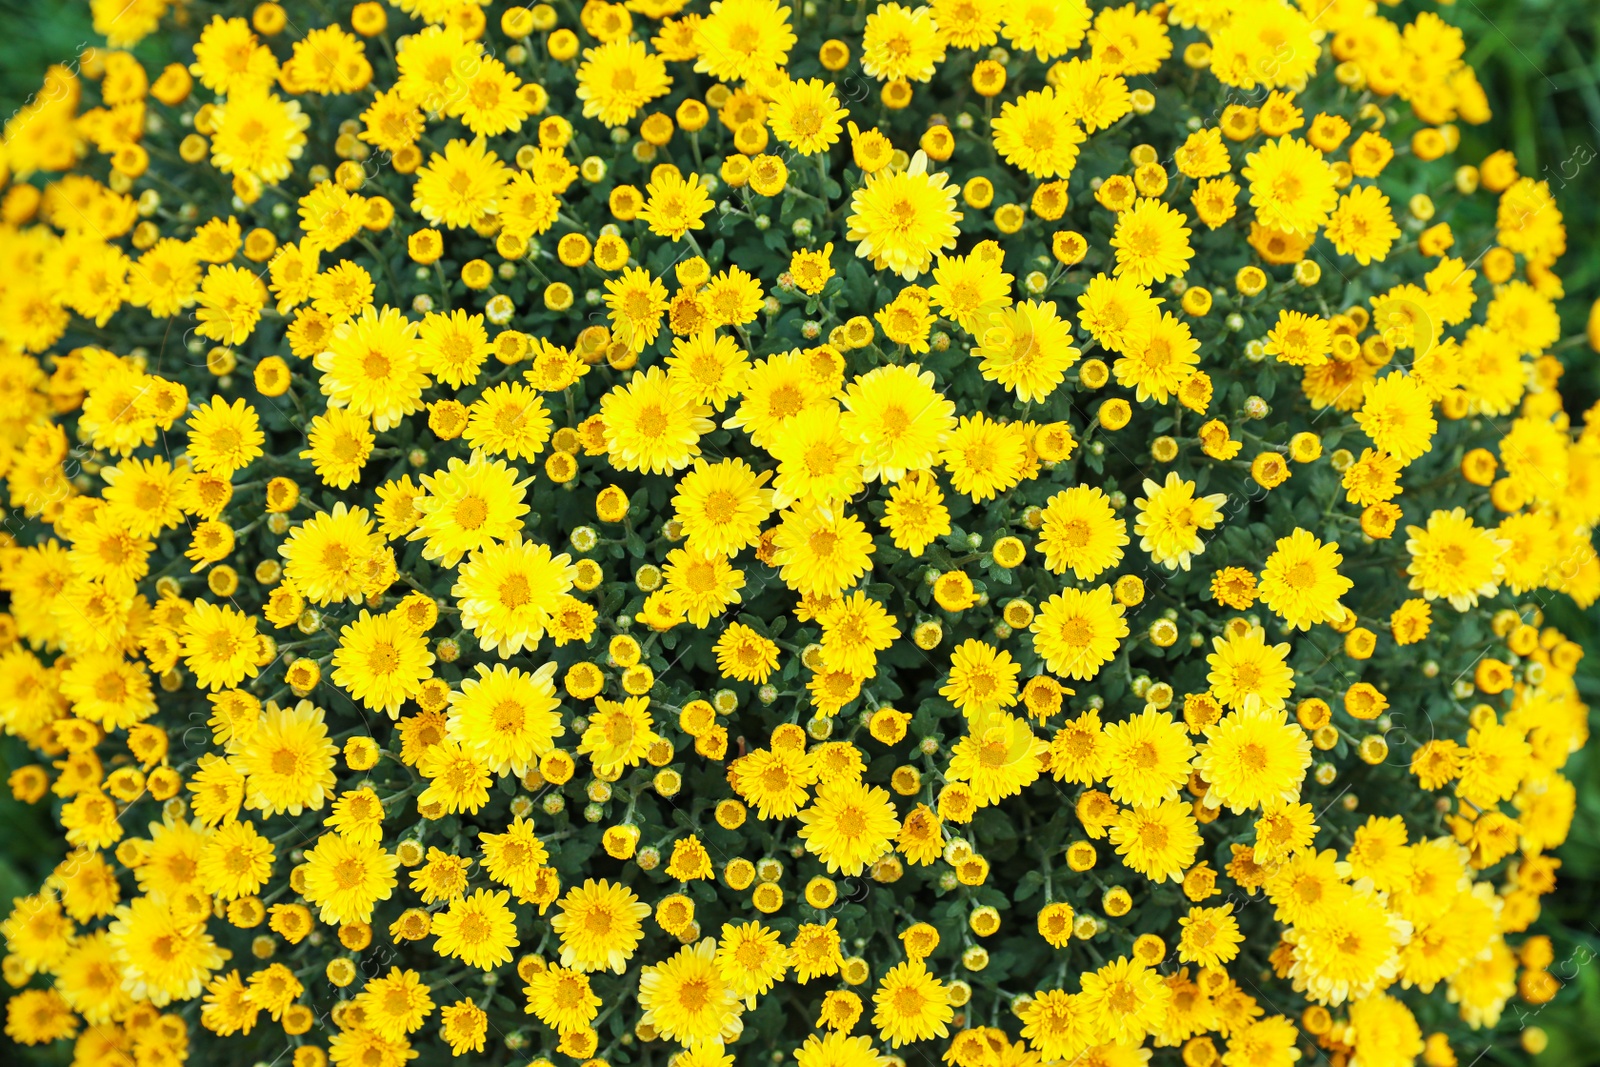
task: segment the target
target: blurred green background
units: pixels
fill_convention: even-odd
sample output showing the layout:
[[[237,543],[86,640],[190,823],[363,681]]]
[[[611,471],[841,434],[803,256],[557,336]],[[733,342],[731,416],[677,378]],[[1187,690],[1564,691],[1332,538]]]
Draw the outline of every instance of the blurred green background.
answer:
[[[1477,71],[1496,113],[1485,127],[1464,127],[1460,159],[1472,162],[1503,146],[1515,150],[1522,173],[1548,180],[1565,214],[1571,252],[1557,265],[1568,294],[1561,307],[1567,335],[1583,334],[1590,302],[1600,293],[1600,0],[1456,0],[1444,16],[1464,29],[1469,45],[1467,60]],[[1546,1029],[1551,1045],[1537,1060],[1544,1067],[1600,1066],[1600,1041],[1593,1036],[1600,1014],[1600,888],[1600,737],[1593,746],[1573,758],[1566,769],[1579,790],[1579,813],[1570,839],[1561,851],[1560,888],[1546,900],[1542,928],[1557,940],[1555,973],[1569,982],[1553,1003],[1535,1010],[1514,1000],[1507,1010],[1511,1018]],[[43,70],[49,63],[68,61],[93,38],[86,0],[71,0],[59,6],[37,0],[0,0],[0,115],[10,116],[38,86]],[[15,896],[34,890],[62,851],[43,808],[23,807],[0,792],[0,911]],[[1589,650],[1578,679],[1585,700],[1596,710],[1590,721],[1600,735],[1600,606],[1585,615],[1561,600],[1551,602],[1549,619]],[[1600,357],[1583,344],[1564,349],[1568,369],[1562,387],[1573,421],[1600,398]],[[11,738],[0,738],[0,779],[30,755]],[[0,1064],[53,1062],[15,1049],[0,1035]],[[1530,1059],[1509,1044],[1489,1050],[1484,1061],[1517,1065]],[[167,61],[153,40],[138,50],[149,63]]]

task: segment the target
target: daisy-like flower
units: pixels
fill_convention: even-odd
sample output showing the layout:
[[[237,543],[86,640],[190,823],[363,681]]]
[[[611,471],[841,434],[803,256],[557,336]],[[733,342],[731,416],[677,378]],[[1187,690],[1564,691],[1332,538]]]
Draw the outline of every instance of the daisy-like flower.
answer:
[[[887,790],[859,782],[845,781],[820,785],[812,804],[798,813],[801,826],[799,834],[807,849],[822,860],[829,872],[857,876],[871,863],[890,851],[900,825]]]
[[[751,365],[745,375],[740,403],[734,414],[722,423],[723,428],[744,430],[754,445],[769,449],[783,429],[807,408],[830,400],[830,390],[817,381],[797,351],[765,357]]]
[[[478,137],[491,137],[519,129],[532,110],[519,78],[507,70],[499,60],[489,57],[482,57],[472,64],[460,67],[453,74],[453,85],[445,111],[446,115],[457,118]]]
[[[520,534],[514,534],[503,544],[492,544],[473,551],[461,568],[450,594],[456,597],[462,624],[478,638],[481,650],[495,649],[502,658],[538,645],[558,609],[560,596],[571,590],[577,571],[567,554],[553,554],[548,546],[525,541]]]
[[[1090,1043],[1085,1033],[1085,1019],[1076,996],[1059,989],[1041,991],[1028,1003],[1019,1008],[1018,1014],[1023,1024],[1021,1035],[1034,1050],[1053,1060],[1074,1058]],[[1072,917],[1070,908],[1060,903],[1047,906],[1040,916],[1040,931],[1044,934],[1047,916],[1052,909],[1066,908],[1063,939],[1050,941],[1054,947],[1064,947],[1071,935]]]
[[[1052,673],[1082,680],[1094,678],[1105,663],[1110,661],[1129,632],[1122,605],[1114,601],[1110,586],[1102,585],[1088,591],[1068,588],[1044,601],[1031,625],[1033,647]]]
[[[1108,72],[1131,75],[1154,73],[1171,54],[1172,46],[1165,27],[1165,21],[1149,12],[1136,10],[1131,4],[1120,8],[1106,8],[1099,11],[1088,37],[1094,58],[1102,64]]]
[[[661,281],[641,267],[627,267],[617,279],[607,279],[605,301],[610,312],[612,333],[620,340],[628,344],[637,352],[642,351],[654,341],[659,332],[662,313],[667,309],[666,290]]]
[[[288,177],[303,152],[311,119],[302,112],[298,101],[286,101],[262,88],[249,88],[233,93],[217,104],[215,115],[215,130],[210,144],[212,165],[224,174],[271,183],[279,182]]]
[[[703,217],[712,209],[713,204],[697,174],[691,174],[686,181],[677,171],[662,171],[653,175],[645,191],[645,204],[637,216],[646,222],[654,234],[677,241],[689,231],[704,229]]]
[[[1264,631],[1258,626],[1231,627],[1226,634],[1213,639],[1214,652],[1206,658],[1211,670],[1207,677],[1213,696],[1226,707],[1247,711],[1258,709],[1281,710],[1294,687],[1293,674],[1286,661],[1291,647],[1286,643],[1270,646],[1266,644]]]
[[[304,810],[318,811],[333,796],[335,747],[330,739],[323,710],[303,699],[291,709],[268,705],[246,744],[228,759],[234,770],[243,776],[244,805],[269,816],[285,812],[296,817]]]
[[[361,228],[366,202],[339,184],[326,180],[318,184],[300,200],[298,212],[305,235],[300,243],[308,250],[333,251],[352,239]]]
[[[201,278],[199,262],[188,243],[172,238],[161,238],[136,260],[128,276],[127,302],[135,306],[146,308],[153,317],[170,317],[195,303]]]
[[[499,459],[488,459],[475,452],[468,463],[452,456],[446,469],[421,477],[425,494],[414,503],[422,518],[408,536],[408,540],[424,540],[423,558],[439,560],[446,567],[454,568],[467,553],[507,540],[521,529],[523,516],[530,510],[524,500],[531,478],[517,481],[518,470]]]
[[[1241,174],[1249,183],[1251,202],[1262,225],[1291,233],[1312,235],[1326,224],[1338,198],[1335,174],[1319,150],[1302,140],[1286,134],[1274,141],[1270,140],[1248,155]]]
[[[365,127],[357,137],[377,148],[391,153],[414,145],[425,127],[425,117],[405,88],[397,86],[379,93],[360,117]]]
[[[1296,366],[1316,366],[1326,362],[1332,343],[1332,333],[1328,321],[1319,317],[1283,308],[1276,324],[1268,334],[1264,352],[1281,362]]]
[[[324,834],[305,855],[306,875],[304,896],[308,902],[319,907],[321,920],[331,924],[369,922],[377,902],[389,899],[397,882],[396,873],[400,860],[376,843],[358,843],[338,834]]]
[[[551,920],[551,927],[561,940],[561,965],[585,972],[609,970],[622,974],[643,934],[641,922],[652,910],[625,886],[602,880],[587,879],[582,885],[572,887],[557,904],[557,913]]]
[[[1234,959],[1244,938],[1232,913],[1233,905],[1229,903],[1218,907],[1194,907],[1179,921],[1182,932],[1179,939],[1178,954],[1181,962],[1197,964],[1202,967],[1218,967]]]
[[[1039,302],[1028,300],[998,310],[987,317],[987,325],[978,333],[982,343],[972,353],[981,358],[980,370],[985,378],[1015,392],[1019,400],[1030,403],[1047,400],[1065,379],[1065,372],[1077,362],[1081,354],[1072,344],[1070,321],[1058,316],[1055,301]]]
[[[133,534],[120,526],[113,511],[103,508],[96,516],[73,530],[70,558],[76,572],[84,578],[104,583],[108,588],[131,592],[134,587],[149,572],[148,557],[155,544],[142,536]]]
[[[484,1050],[489,1024],[487,1013],[472,1001],[464,999],[440,1009],[440,1034],[449,1047],[453,1056],[461,1056],[468,1052],[480,1053]]]
[[[75,658],[61,675],[60,686],[61,696],[71,703],[73,713],[81,719],[97,724],[107,730],[127,729],[148,718],[157,711],[149,673],[136,662],[130,663],[120,653],[88,652]]]
[[[724,459],[713,465],[697,458],[692,468],[678,479],[673,504],[675,517],[683,526],[688,545],[703,552],[732,556],[759,540],[761,525],[772,512],[772,491],[765,487],[769,472],[756,473],[743,459]]]
[[[1263,806],[1293,803],[1299,799],[1301,782],[1311,761],[1310,739],[1298,725],[1288,722],[1285,711],[1262,706],[1229,713],[1215,726],[1208,729],[1205,742],[1200,745],[1196,768],[1211,787],[1206,794],[1206,804],[1213,806],[1227,805],[1235,814]]]
[[[504,455],[513,460],[534,458],[542,451],[550,436],[552,421],[543,400],[535,390],[516,382],[502,382],[485,391],[470,407],[467,426],[462,436],[471,447],[492,455]]]
[[[131,997],[162,1008],[175,1000],[188,1000],[199,996],[206,982],[227,958],[203,926],[173,913],[165,899],[143,895],[116,909],[107,930],[107,942],[122,970],[122,987]]]
[[[595,700],[596,713],[591,716],[578,749],[579,754],[588,754],[597,771],[606,772],[638,766],[644,759],[651,746],[661,739],[653,730],[653,720],[648,710],[649,698],[640,696],[617,702],[599,696]]]
[[[102,470],[101,475],[107,484],[102,496],[119,526],[133,536],[142,537],[159,534],[161,530],[176,527],[184,521],[179,499],[190,472],[182,467],[174,467],[160,456],[145,460],[129,458]]]
[[[600,410],[612,463],[620,470],[637,470],[660,474],[684,468],[699,452],[699,438],[713,429],[708,408],[681,389],[674,389],[670,378],[657,366],[635,374],[627,385],[618,385],[602,397]]]
[[[1078,322],[1099,344],[1111,351],[1121,353],[1140,350],[1148,343],[1150,334],[1159,318],[1159,300],[1130,275],[1118,275],[1114,277],[1099,274],[1091,279],[1085,291],[1078,299],[1079,309]]]
[[[882,81],[905,81],[928,82],[945,56],[945,46],[939,35],[931,9],[927,7],[910,8],[895,2],[879,5],[866,19],[862,39],[862,69],[869,76]]]
[[[816,781],[816,768],[804,753],[785,748],[759,749],[735,761],[730,767],[730,782],[737,793],[756,808],[758,816],[763,820],[782,819],[794,816],[809,799],[808,789]]]
[[[950,474],[952,485],[959,492],[980,503],[1010,489],[1020,481],[1028,464],[1028,442],[1019,425],[991,420],[980,412],[971,416],[963,416],[947,438],[940,458]]]
[[[928,300],[944,317],[954,320],[969,334],[982,338],[994,314],[1010,307],[1013,276],[1003,271],[999,247],[988,242],[968,256],[939,256],[933,270],[934,284],[928,288]],[[1043,305],[1053,312],[1054,304]]]
[[[416,336],[420,344],[421,367],[423,372],[456,389],[475,384],[483,364],[494,351],[483,325],[483,316],[456,309],[448,313],[429,312],[417,326]]]
[[[803,506],[786,511],[772,541],[774,549],[771,563],[779,568],[782,580],[791,588],[805,595],[833,597],[852,587],[870,567],[870,556],[874,549],[872,538],[858,518],[843,511],[829,512],[819,508]]]
[[[277,77],[279,70],[277,61],[270,49],[260,42],[245,19],[215,16],[202,30],[193,50],[195,61],[189,68],[205,87],[221,95],[231,96],[241,91],[269,87]]]
[[[1312,20],[1295,7],[1280,5],[1263,5],[1251,10],[1246,17],[1215,26],[1211,32],[1216,77],[1225,84],[1240,89],[1302,87],[1316,67],[1320,52]]]
[[[856,255],[871,262],[876,269],[892,271],[910,281],[928,270],[934,254],[955,246],[962,214],[955,206],[957,188],[949,184],[946,173],[928,173],[929,158],[919,149],[906,170],[875,172],[852,196],[852,213],[848,219],[847,240],[857,242]]]
[[[375,441],[367,418],[342,407],[330,407],[326,412],[313,418],[307,432],[308,448],[299,453],[299,458],[312,460],[313,469],[324,484],[336,489],[347,489],[358,480],[371,454]]]
[[[258,673],[262,650],[261,639],[257,632],[257,619],[228,605],[214,605],[203,600],[196,602],[184,623],[181,638],[185,666],[193,673],[198,684],[212,691],[233,687]]]
[[[602,1000],[593,992],[587,974],[558,966],[550,966],[536,973],[529,979],[524,991],[528,999],[527,1011],[560,1034],[572,1033],[588,1027],[598,1013]]]
[[[1125,520],[1117,516],[1106,493],[1098,487],[1080,485],[1063,490],[1053,495],[1044,507],[1038,543],[1045,556],[1045,565],[1053,573],[1059,574],[1071,569],[1075,577],[1082,581],[1091,581],[1121,561],[1124,547],[1129,541]]]
[[[701,18],[695,26],[696,72],[709,74],[723,82],[738,83],[786,68],[789,52],[797,40],[789,22],[791,9],[773,0],[715,0],[708,15]]]
[[[829,606],[820,617],[822,628],[821,656],[824,664],[831,670],[842,671],[864,677],[872,677],[875,672],[876,653],[889,648],[900,634],[895,617],[887,612],[882,604],[858,590],[842,597]]]
[[[1290,975],[1308,990],[1308,996],[1319,1002],[1332,1005],[1363,998],[1394,981],[1401,967],[1399,951],[1412,934],[1412,925],[1386,909],[1382,900],[1369,890],[1347,894],[1338,908],[1321,909],[1307,921],[1295,925],[1284,939],[1294,946]]]
[[[521,902],[528,902],[535,897],[540,873],[549,862],[549,856],[532,823],[523,817],[513,820],[504,833],[484,833],[479,835],[479,847],[482,853],[484,869],[492,880],[509,888]],[[541,915],[551,899],[547,897],[540,901]]]
[[[1411,576],[1409,588],[1421,591],[1428,600],[1444,598],[1458,611],[1465,611],[1476,605],[1481,596],[1494,596],[1505,570],[1501,558],[1506,542],[1497,538],[1494,530],[1480,527],[1458,507],[1450,511],[1436,510],[1429,515],[1426,527],[1408,526],[1406,548],[1410,556],[1406,572]]]
[[[490,801],[490,768],[477,754],[447,737],[423,752],[416,765],[419,774],[427,780],[427,786],[418,797],[418,806],[437,809],[446,814],[474,814]]]
[[[1338,621],[1344,611],[1338,600],[1353,587],[1353,582],[1339,573],[1338,568],[1343,560],[1336,542],[1323,542],[1306,530],[1296,528],[1290,535],[1278,540],[1263,569],[1258,589],[1261,600],[1290,626],[1307,631],[1314,623]]]
[[[745,584],[743,571],[732,566],[727,557],[720,554],[707,554],[691,549],[677,548],[669,551],[663,570],[668,592],[674,597],[679,608],[692,625],[703,628],[710,623],[712,616],[722,614],[729,606],[741,602],[739,591]]]
[[[762,286],[760,281],[737,265],[731,265],[710,278],[701,294],[712,322],[718,326],[746,326],[755,320],[762,306]]]
[[[482,46],[475,40],[469,40],[460,27],[452,25],[429,25],[417,33],[407,36],[397,56],[398,79],[397,88],[419,107],[429,111],[442,111],[448,104],[458,69],[478,62],[482,57]]]
[[[661,963],[643,968],[639,982],[639,1003],[643,1010],[642,1021],[651,1026],[664,1037],[692,1049],[704,1044],[719,1043],[741,1014],[741,1003],[732,986],[724,979],[716,958],[717,940],[706,937],[694,945],[684,945],[678,952]]]
[[[788,968],[788,952],[780,941],[778,932],[758,922],[748,922],[737,925],[726,923],[722,927],[716,958],[719,971],[735,995],[744,999],[747,1008],[753,1008],[757,997],[766,993],[783,977]]]
[[[213,267],[206,272],[197,300],[201,307],[194,314],[198,321],[197,334],[227,344],[243,344],[261,321],[261,310],[267,303],[267,287],[251,272],[233,266]]]
[[[76,934],[72,923],[63,912],[61,902],[54,891],[49,889],[38,894],[15,899],[11,913],[0,925],[0,936],[4,936],[20,973],[32,974],[53,971],[63,963],[72,947]]]
[[[1016,100],[1005,102],[992,124],[994,147],[1006,162],[1038,179],[1065,178],[1072,173],[1086,134],[1070,113],[1067,99],[1049,85],[1041,89],[1023,93]]]
[[[677,385],[693,392],[699,402],[710,405],[716,412],[721,412],[728,402],[741,394],[750,369],[747,354],[731,336],[705,328],[685,337],[675,338],[672,344],[672,353],[666,360],[669,375]]]
[[[1167,714],[1148,707],[1122,722],[1110,723],[1104,729],[1106,772],[1111,798],[1118,802],[1147,807],[1176,798],[1178,789],[1189,775],[1191,759],[1195,750],[1188,738],[1184,725]]]
[[[934,862],[943,852],[945,841],[942,821],[936,813],[925,804],[918,804],[904,819],[895,843],[897,848],[909,863],[920,866],[926,866]]]
[[[1201,843],[1197,825],[1190,804],[1174,799],[1146,806],[1136,805],[1120,812],[1109,828],[1109,840],[1128,867],[1154,882],[1168,881],[1181,882],[1184,870],[1192,865]]]
[[[1438,425],[1432,411],[1432,400],[1426,388],[1414,376],[1393,372],[1377,380],[1366,382],[1363,389],[1363,404],[1353,419],[1373,441],[1376,447],[1406,465],[1428,452]]]
[[[1017,677],[1021,668],[1007,652],[975,639],[967,639],[952,652],[949,674],[939,693],[965,713],[971,722],[980,721],[990,712],[1015,705],[1018,698]]]
[[[798,249],[791,254],[790,273],[796,285],[802,292],[813,296],[821,294],[830,279],[835,276],[831,261],[834,245],[829,241],[822,249]]]
[[[334,802],[332,813],[325,822],[327,826],[353,840],[361,842],[379,842],[382,837],[382,825],[384,814],[381,801],[372,789],[347,790]]]
[[[1130,209],[1119,214],[1110,244],[1116,255],[1116,274],[1129,276],[1143,285],[1183,276],[1193,255],[1188,239],[1190,233],[1182,214],[1159,199],[1139,198]]]
[[[979,807],[992,805],[1017,793],[1037,779],[1042,767],[1042,756],[1049,750],[1047,743],[1037,738],[1026,720],[1002,711],[991,711],[968,716],[971,732],[955,745],[945,775],[951,780],[969,783],[975,801]]]
[[[414,870],[410,878],[410,888],[419,894],[424,905],[458,900],[467,888],[467,872],[472,863],[470,859],[453,855],[437,848],[429,847],[426,862]]]
[[[1056,780],[1092,785],[1104,778],[1109,767],[1110,752],[1098,712],[1091,708],[1079,714],[1076,719],[1065,722],[1052,738],[1050,744],[1050,771]]]
[[[891,487],[888,501],[885,506],[884,522],[896,547],[908,552],[914,557],[920,556],[934,540],[951,532],[950,516],[936,478],[928,471],[919,471],[906,476]]]
[[[266,884],[271,874],[275,851],[271,842],[259,834],[251,821],[245,820],[222,825],[206,842],[199,857],[198,879],[209,891],[225,901],[255,895]]]
[[[370,979],[354,1002],[363,1009],[367,1023],[381,1035],[392,1040],[401,1039],[420,1029],[434,1008],[429,986],[422,982],[419,972],[392,967],[387,975]]]
[[[1388,198],[1374,186],[1361,185],[1341,197],[1327,224],[1325,233],[1339,254],[1353,256],[1362,267],[1386,258],[1394,242],[1402,233],[1393,220]]]
[[[460,959],[469,966],[488,971],[513,959],[511,950],[519,945],[515,930],[517,917],[508,904],[510,893],[477,888],[472,894],[453,899],[448,910],[435,915],[432,922],[432,932],[437,935],[433,948],[442,957]]]
[[[1164,1023],[1172,998],[1171,991],[1159,974],[1136,959],[1119,957],[1094,971],[1085,972],[1080,979],[1079,1005],[1091,1027],[1106,1040],[1136,1045],[1149,1033],[1157,1031]]]
[[[790,420],[783,434],[772,443],[770,451],[779,464],[773,486],[772,504],[780,508],[802,501],[828,507],[850,499],[862,489],[863,479],[858,445],[841,431],[841,411],[832,401],[809,407]]]
[[[556,221],[562,204],[555,193],[527,171],[518,171],[508,184],[501,198],[498,211],[503,232],[525,240],[548,231]]]
[[[122,838],[123,830],[118,818],[119,814],[118,805],[97,788],[86,788],[62,806],[60,821],[68,844],[77,847],[97,850],[109,848]]]
[[[1087,59],[1074,58],[1054,65],[1056,91],[1066,105],[1068,117],[1082,124],[1086,131],[1092,134],[1107,128],[1132,111],[1133,107],[1131,92],[1125,79],[1107,72],[1100,60],[1091,57]]]
[[[330,321],[342,324],[347,323],[357,314],[371,306],[374,290],[370,274],[363,268],[346,259],[311,279],[310,296],[315,310],[329,317]]]
[[[1141,342],[1130,344],[1112,366],[1119,385],[1134,388],[1136,399],[1142,402],[1150,399],[1165,405],[1194,376],[1199,358],[1199,341],[1192,335],[1187,323],[1166,311],[1150,320],[1148,333]]]
[[[873,996],[875,1009],[872,1021],[882,1039],[895,1048],[914,1042],[948,1035],[948,1025],[954,1015],[949,992],[942,982],[928,971],[921,960],[898,963],[885,974]]]
[[[764,684],[778,664],[778,646],[748,626],[741,623],[732,623],[724,630],[714,646],[719,670],[723,676],[735,680]]]
[[[802,155],[814,155],[830,148],[839,140],[849,111],[839,105],[833,85],[820,79],[789,80],[778,92],[769,109],[767,122],[776,137]]]
[[[988,49],[998,42],[998,34],[1004,11],[1004,4],[999,0],[932,0],[931,8],[939,39],[947,48],[968,49]]]
[[[374,616],[363,609],[362,614],[339,631],[339,648],[333,652],[333,683],[370,709],[389,713],[389,718],[398,718],[400,707],[433,672],[434,654],[427,650],[427,643],[396,610]]]
[[[1317,833],[1316,816],[1310,805],[1294,802],[1269,801],[1263,805],[1261,815],[1255,822],[1254,860],[1260,864],[1276,864],[1285,859],[1308,849]],[[1309,903],[1322,903],[1314,900]]]
[[[417,338],[417,326],[396,309],[386,306],[379,310],[369,305],[353,320],[335,327],[328,349],[316,356],[315,364],[322,373],[318,382],[329,403],[371,420],[376,431],[386,431],[422,407],[421,392],[431,383],[421,368],[421,347]]]
[[[915,364],[882,366],[856,378],[845,390],[841,430],[862,445],[864,477],[869,480],[898,481],[911,471],[931,470],[936,456],[956,426],[955,405],[937,390],[933,373]]]
[[[413,190],[412,208],[431,223],[455,229],[471,226],[487,215],[495,214],[512,173],[495,154],[487,148],[485,140],[480,137],[470,142],[455,138],[446,143],[444,154],[434,153],[427,164],[418,171]]]
[[[1002,31],[1006,39],[1019,51],[1033,51],[1040,61],[1045,62],[1074,50],[1082,43],[1090,25],[1091,13],[1085,0],[1030,0],[1025,3],[1006,9]]]
[[[132,999],[122,986],[125,969],[116,956],[106,931],[99,931],[87,936],[78,938],[67,955],[54,967],[55,991],[65,1003],[65,1008],[83,1017],[84,1022],[92,1026],[109,1024],[114,1015],[120,1015],[133,1007]],[[13,1038],[22,1037],[13,1030]],[[15,1009],[9,1009],[19,1015],[23,1014]]]
[[[1200,497],[1194,495],[1195,483],[1182,479],[1176,472],[1169,472],[1163,485],[1146,478],[1143,484],[1144,495],[1134,502],[1138,513],[1134,525],[1134,534],[1140,537],[1140,547],[1157,563],[1171,570],[1189,570],[1193,557],[1204,552],[1205,544],[1199,533],[1213,529],[1222,522],[1221,508],[1228,498],[1221,493]]]

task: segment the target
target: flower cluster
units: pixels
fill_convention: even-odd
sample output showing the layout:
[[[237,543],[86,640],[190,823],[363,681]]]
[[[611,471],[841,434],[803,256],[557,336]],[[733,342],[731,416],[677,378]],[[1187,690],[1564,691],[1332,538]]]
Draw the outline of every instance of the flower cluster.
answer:
[[[0,554],[0,725],[39,754],[8,779],[17,799],[51,807],[68,851],[44,884],[4,912],[7,1036],[64,1046],[81,1067],[237,1062],[382,1067],[460,1056],[500,1064],[882,1067],[892,1064],[1266,1067],[1469,1063],[1562,986],[1537,922],[1576,804],[1562,765],[1588,738],[1574,674],[1584,650],[1544,621],[1550,597],[1600,598],[1600,408],[1571,420],[1559,394],[1561,212],[1509,152],[1456,161],[1460,125],[1489,117],[1460,33],[1441,17],[1353,0],[930,0],[638,0],[504,6],[454,0],[306,4],[90,0],[102,36],[5,124],[0,212],[0,466],[8,508]]]

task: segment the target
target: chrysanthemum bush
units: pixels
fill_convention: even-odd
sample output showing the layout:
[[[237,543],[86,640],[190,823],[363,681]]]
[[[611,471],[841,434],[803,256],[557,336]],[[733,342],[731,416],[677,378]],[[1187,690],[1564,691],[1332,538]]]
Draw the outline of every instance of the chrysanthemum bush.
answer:
[[[1489,116],[1459,34],[1436,13],[1354,2],[965,0],[901,3],[640,0],[491,8],[433,0],[347,6],[92,0],[103,42],[58,69],[5,128],[0,240],[0,460],[9,498],[0,568],[0,724],[39,753],[8,785],[59,820],[67,858],[5,918],[6,1034],[22,1044],[62,1043],[77,1064],[482,1062],[873,1067],[902,1062],[1260,1067],[1469,1063],[1513,1034],[1538,1053],[1537,1009],[1561,988],[1538,919],[1575,806],[1562,766],[1588,735],[1572,676],[1584,651],[1543,620],[1549,598],[1600,596],[1600,410],[1572,418],[1559,395],[1561,212],[1509,153],[1458,160],[1459,125]]]

